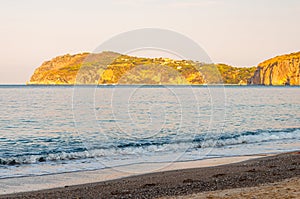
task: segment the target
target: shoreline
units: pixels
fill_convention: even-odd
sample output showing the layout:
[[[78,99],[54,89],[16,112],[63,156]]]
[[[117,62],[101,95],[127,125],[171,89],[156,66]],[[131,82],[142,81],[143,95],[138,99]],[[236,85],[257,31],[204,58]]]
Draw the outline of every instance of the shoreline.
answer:
[[[11,179],[0,180],[1,190],[0,194],[10,194],[8,195],[0,195],[0,198],[59,198],[57,197],[66,198],[81,197],[90,198],[118,198],[122,197],[129,198],[137,198],[143,196],[146,198],[152,198],[181,195],[185,195],[207,191],[213,191],[233,188],[246,187],[275,182],[294,177],[299,177],[300,173],[299,169],[300,165],[300,151],[274,155],[246,156],[239,157],[221,158],[187,162],[180,162],[172,164],[155,171],[134,174],[127,172],[134,168],[123,168],[123,171],[111,169],[73,173],[44,176],[29,177]],[[4,181],[8,185],[5,193],[5,188]],[[21,193],[13,193],[14,189]],[[31,189],[39,185],[38,189]],[[67,183],[68,181],[73,183]]]
[[[147,174],[156,173],[167,171],[180,170],[187,169],[211,167],[235,163],[257,158],[262,157],[275,155],[277,154],[258,154],[254,155],[248,155],[228,157],[209,158],[209,159],[174,162],[150,163],[141,163],[118,166],[111,168],[107,168],[91,170],[66,172],[61,173],[30,176],[13,177],[0,179],[0,196],[4,194],[10,194],[24,192],[37,191],[49,189],[60,188],[67,186],[71,186],[84,184],[101,182],[115,180],[133,176],[138,176]]]

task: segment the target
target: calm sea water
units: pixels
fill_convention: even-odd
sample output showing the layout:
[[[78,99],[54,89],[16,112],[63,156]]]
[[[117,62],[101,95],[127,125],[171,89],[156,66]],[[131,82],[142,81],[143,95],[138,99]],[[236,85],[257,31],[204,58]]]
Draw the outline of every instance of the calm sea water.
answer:
[[[300,87],[229,87],[147,86],[112,86],[92,87],[0,86],[0,178],[37,175],[86,170],[99,169],[131,164],[196,160],[221,157],[284,152],[300,149]]]

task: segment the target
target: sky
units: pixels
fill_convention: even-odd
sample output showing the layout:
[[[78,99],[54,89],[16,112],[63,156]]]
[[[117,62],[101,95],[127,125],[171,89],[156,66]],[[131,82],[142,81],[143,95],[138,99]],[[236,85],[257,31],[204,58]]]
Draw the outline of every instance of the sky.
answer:
[[[28,81],[35,69],[45,61],[64,54],[73,54],[83,52],[91,52],[104,42],[114,36],[124,32],[142,28],[159,28],[171,30],[187,36],[201,46],[215,63],[224,63],[236,66],[255,66],[264,60],[277,55],[300,51],[300,0],[294,0],[156,0],[79,0],[0,0],[0,84],[23,84]]]

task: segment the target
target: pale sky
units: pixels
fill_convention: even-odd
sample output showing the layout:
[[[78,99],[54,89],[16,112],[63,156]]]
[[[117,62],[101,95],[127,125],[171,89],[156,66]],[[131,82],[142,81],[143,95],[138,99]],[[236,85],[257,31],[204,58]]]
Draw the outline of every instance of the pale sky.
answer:
[[[1,61],[0,70],[0,84],[23,84],[29,80],[33,71],[45,61],[59,55],[83,52],[91,52],[103,42],[120,33],[140,28],[159,28],[168,29],[183,34],[198,43],[206,52],[214,63],[225,63],[236,66],[253,66],[266,59],[277,55],[300,51],[300,0],[294,0],[156,0],[79,0],[0,0],[0,57]]]

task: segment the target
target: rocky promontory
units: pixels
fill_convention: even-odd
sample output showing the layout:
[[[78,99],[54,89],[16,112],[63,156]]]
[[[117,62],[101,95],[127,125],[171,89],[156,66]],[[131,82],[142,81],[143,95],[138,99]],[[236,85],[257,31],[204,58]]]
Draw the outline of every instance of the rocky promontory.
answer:
[[[253,76],[249,81],[248,83],[250,84],[257,85],[300,85],[300,52],[296,52],[298,53],[294,53],[286,55],[278,56],[271,59],[265,61],[259,64]]]
[[[299,85],[299,64],[300,52],[287,55],[279,56],[263,62],[256,67],[234,67],[224,64],[210,64],[189,60],[175,60],[167,58],[144,58],[125,55],[113,52],[106,51],[101,53],[84,53],[73,55],[68,55],[59,56],[49,61],[44,62],[41,66],[36,69],[30,80],[27,84],[61,85],[80,84],[176,84],[235,84],[244,85],[248,84],[257,85]]]

